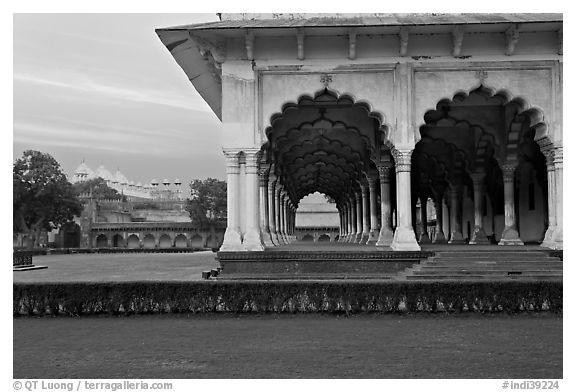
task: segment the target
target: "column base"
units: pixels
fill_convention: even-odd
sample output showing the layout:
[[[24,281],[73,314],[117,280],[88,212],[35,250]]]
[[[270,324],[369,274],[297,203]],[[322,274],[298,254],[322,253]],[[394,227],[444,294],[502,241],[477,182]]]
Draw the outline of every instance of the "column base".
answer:
[[[394,237],[391,245],[389,246],[395,251],[420,251],[421,249],[416,239],[413,229],[410,227],[407,228],[403,227],[397,227],[394,233]]]
[[[369,239],[369,233],[367,232],[363,232],[359,243],[362,244],[366,244]]]
[[[359,243],[357,244],[361,243],[363,235],[361,231],[360,233],[357,233],[353,240],[354,243]]]
[[[433,239],[432,238],[432,243],[439,244],[447,243],[447,241],[442,231],[436,231],[436,232]]]
[[[481,245],[491,244],[487,237],[482,227],[475,227],[474,232],[470,241],[469,244],[476,245],[476,244]]]
[[[274,244],[271,239],[271,235],[269,231],[263,231],[261,234],[262,241],[264,246],[267,247],[273,247],[274,245]]]
[[[553,249],[559,249],[557,250],[563,249],[563,231],[562,227],[557,226],[552,238],[554,243],[555,243],[555,248]]]
[[[448,244],[466,244],[466,242],[463,237],[461,232],[453,232],[452,231],[450,241],[449,239]]]
[[[378,243],[379,236],[379,232],[376,230],[372,230],[369,234],[368,240],[366,241],[366,245],[376,245],[377,241]]]
[[[425,232],[420,235],[419,243],[428,244],[426,243],[431,243],[431,241],[427,232]]]
[[[554,230],[555,232],[556,227],[554,226],[548,226],[543,240],[540,246],[552,249],[556,249],[553,247],[556,245],[553,240]]]
[[[393,242],[395,237],[395,233],[392,230],[384,228],[380,230],[379,234],[378,239],[375,245],[378,247],[390,247]]]
[[[248,229],[247,233],[245,234],[244,239],[242,245],[245,251],[263,251],[264,249],[259,232],[253,229],[252,230]]]
[[[220,248],[220,251],[243,251],[244,249],[242,245],[240,234],[235,229],[227,228],[224,236],[223,243]]]
[[[524,244],[521,240],[518,232],[515,228],[511,227],[508,227],[503,230],[501,238],[498,244],[499,245],[524,245]]]

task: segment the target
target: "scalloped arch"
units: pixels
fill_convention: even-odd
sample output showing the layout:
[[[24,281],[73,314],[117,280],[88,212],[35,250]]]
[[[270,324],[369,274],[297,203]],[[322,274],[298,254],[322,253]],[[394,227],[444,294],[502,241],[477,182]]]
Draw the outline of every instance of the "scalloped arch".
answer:
[[[503,106],[510,103],[518,106],[518,115],[529,112],[531,121],[530,127],[534,127],[537,131],[535,135],[535,140],[543,139],[550,140],[547,134],[548,126],[545,118],[543,109],[535,105],[530,105],[528,99],[521,95],[514,94],[507,89],[503,88],[498,88],[481,83],[476,83],[472,88],[466,89],[457,89],[451,97],[443,97],[436,101],[436,107],[424,110],[422,119],[423,123],[419,122],[416,128],[418,129],[427,124],[426,117],[430,112],[441,110],[442,105],[460,100],[465,99],[475,92],[489,98],[495,97],[501,99]],[[414,133],[416,143],[420,141],[421,136],[419,131]]]

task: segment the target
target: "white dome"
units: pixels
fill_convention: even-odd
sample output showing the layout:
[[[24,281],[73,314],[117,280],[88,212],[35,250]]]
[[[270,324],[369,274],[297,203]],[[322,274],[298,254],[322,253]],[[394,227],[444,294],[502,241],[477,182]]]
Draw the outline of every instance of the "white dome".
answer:
[[[95,174],[96,174],[96,176],[101,178],[107,181],[112,181],[114,180],[114,176],[103,166],[105,165],[100,165]]]

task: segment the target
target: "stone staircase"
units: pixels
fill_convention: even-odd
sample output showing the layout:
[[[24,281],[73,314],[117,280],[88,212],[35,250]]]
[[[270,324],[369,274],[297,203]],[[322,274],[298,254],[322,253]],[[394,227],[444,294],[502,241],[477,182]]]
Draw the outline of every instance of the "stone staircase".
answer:
[[[562,280],[563,272],[563,262],[559,256],[544,250],[474,250],[437,251],[435,255],[413,266],[398,274],[398,280],[417,280],[436,281],[461,280]]]

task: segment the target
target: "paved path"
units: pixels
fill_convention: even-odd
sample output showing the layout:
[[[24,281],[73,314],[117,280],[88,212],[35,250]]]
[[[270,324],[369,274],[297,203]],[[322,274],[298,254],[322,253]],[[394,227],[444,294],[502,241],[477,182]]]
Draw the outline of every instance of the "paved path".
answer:
[[[154,253],[98,254],[50,255],[34,256],[33,264],[48,266],[47,269],[13,272],[13,282],[64,282],[107,281],[180,281],[201,280],[201,272],[220,266],[215,259],[215,253],[208,251],[191,253]]]

